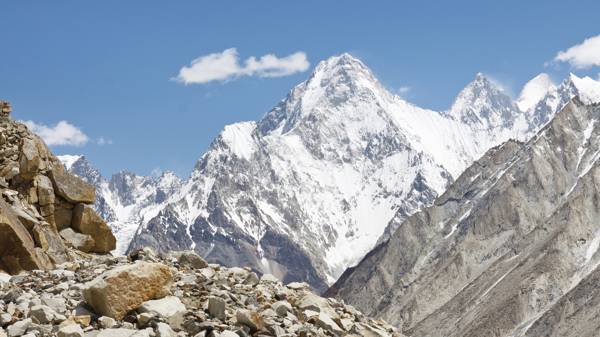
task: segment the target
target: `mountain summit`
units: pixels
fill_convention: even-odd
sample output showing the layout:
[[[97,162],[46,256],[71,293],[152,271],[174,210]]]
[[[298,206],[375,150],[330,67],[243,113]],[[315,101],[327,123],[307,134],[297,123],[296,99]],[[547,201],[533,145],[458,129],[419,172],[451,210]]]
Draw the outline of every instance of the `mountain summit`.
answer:
[[[233,124],[225,127],[198,161],[188,181],[175,183],[163,193],[158,183],[130,176],[106,180],[97,185],[115,217],[112,223],[119,238],[120,252],[148,245],[161,251],[193,249],[209,260],[227,265],[248,265],[260,272],[271,273],[286,281],[305,281],[323,291],[347,268],[356,264],[374,246],[386,241],[408,216],[431,203],[474,161],[491,148],[511,139],[527,140],[561,105],[552,100],[551,91],[536,106],[547,102],[547,109],[523,111],[494,83],[480,74],[462,90],[449,111],[439,112],[420,108],[392,94],[383,87],[364,63],[348,54],[342,54],[319,63],[307,80],[293,88],[287,96],[259,120]],[[554,95],[573,96],[566,86],[560,86]]]

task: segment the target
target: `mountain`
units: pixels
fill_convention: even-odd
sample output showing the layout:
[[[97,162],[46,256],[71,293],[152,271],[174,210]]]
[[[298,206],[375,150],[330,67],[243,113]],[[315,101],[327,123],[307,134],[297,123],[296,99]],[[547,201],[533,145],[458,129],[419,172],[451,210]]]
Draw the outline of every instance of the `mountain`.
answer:
[[[193,249],[211,261],[227,265],[248,265],[260,272],[271,273],[287,281],[307,281],[318,290],[325,290],[347,268],[354,265],[377,244],[385,242],[407,217],[423,207],[430,205],[462,171],[491,148],[512,138],[525,141],[554,114],[560,104],[553,102],[552,108],[523,111],[500,87],[480,73],[459,94],[450,109],[440,112],[419,108],[388,92],[361,61],[347,53],[320,62],[308,79],[291,90],[288,96],[260,119],[226,126],[197,163],[188,180],[174,184],[164,193],[157,193],[157,184],[147,177],[129,178],[130,184],[119,184],[120,178],[95,182],[100,194],[96,207],[110,221],[119,239],[119,253],[148,245],[160,251]],[[64,158],[72,167],[71,171],[92,182],[100,175],[82,164],[73,164],[73,158]],[[565,84],[554,92],[549,89],[545,95],[537,94],[535,105],[550,104],[551,97],[572,87]],[[564,93],[565,98],[575,95],[578,91]]]
[[[596,336],[598,329],[597,313],[600,296],[591,286],[600,273],[600,255],[598,251],[600,240],[600,189],[600,128],[600,104],[587,105],[576,97],[533,137],[525,143],[512,140],[492,149],[472,165],[429,207],[405,220],[390,239],[373,250],[355,267],[347,270],[328,292],[365,311],[388,320],[412,337],[425,336]],[[569,78],[565,87],[584,89],[576,78]]]
[[[244,264],[287,280],[305,280],[318,289],[325,289],[348,267],[358,262],[384,234],[394,232],[389,220],[396,216],[396,223],[434,200],[463,169],[487,150],[514,135],[515,119],[525,117],[508,96],[480,74],[459,96],[449,113],[441,113],[417,107],[388,92],[361,61],[345,53],[320,63],[308,79],[294,88],[289,95],[259,121],[238,123],[225,127],[196,165],[189,181],[161,209],[153,219],[145,218],[129,248],[149,245],[162,250],[194,249],[209,260],[225,264]]]
[[[140,176],[127,171],[122,171],[113,175],[110,179],[104,178],[99,171],[83,156],[61,155],[59,159],[66,167],[69,172],[78,176],[96,188],[96,200],[94,204],[95,210],[108,222],[117,238],[117,245],[116,252],[123,255],[128,249],[129,243],[142,220],[148,213],[152,213],[154,209],[181,188],[182,182],[174,173],[168,171],[157,177]]]

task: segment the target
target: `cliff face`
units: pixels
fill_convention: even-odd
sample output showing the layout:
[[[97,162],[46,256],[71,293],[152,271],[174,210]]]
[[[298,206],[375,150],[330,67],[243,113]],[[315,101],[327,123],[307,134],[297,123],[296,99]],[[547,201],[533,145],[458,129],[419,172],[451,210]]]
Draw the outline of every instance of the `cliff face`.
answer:
[[[493,149],[467,169],[432,206],[408,218],[389,240],[374,250],[356,267],[346,272],[329,292],[371,315],[383,318],[402,328],[403,333],[412,336],[597,336],[599,295],[592,285],[596,284],[600,270],[600,128],[600,104],[589,105],[575,98],[527,143],[511,141]]]
[[[23,270],[40,269],[47,269],[69,260],[69,246],[85,252],[107,253],[115,248],[115,239],[110,229],[89,205],[95,201],[95,189],[80,179],[66,172],[64,167],[39,137],[29,131],[26,126],[10,118],[11,107],[7,102],[0,100],[0,269],[10,273],[17,273]]]

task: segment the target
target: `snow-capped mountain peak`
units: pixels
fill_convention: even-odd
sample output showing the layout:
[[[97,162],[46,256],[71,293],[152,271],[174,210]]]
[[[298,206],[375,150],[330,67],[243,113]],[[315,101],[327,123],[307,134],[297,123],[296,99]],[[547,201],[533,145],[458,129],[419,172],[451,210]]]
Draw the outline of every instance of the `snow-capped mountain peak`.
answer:
[[[475,79],[470,83],[459,93],[447,114],[455,119],[467,124],[477,126],[481,129],[492,129],[500,127],[508,127],[513,124],[516,116],[518,116],[518,109],[516,105],[509,96],[502,88],[489,79],[482,73],[477,73]]]
[[[581,101],[587,104],[595,103],[600,102],[600,81],[597,81],[587,76],[581,78],[572,73],[571,73],[568,80],[570,84]]]
[[[522,90],[518,99],[517,104],[521,111],[527,111],[534,107],[539,102],[551,91],[556,90],[556,85],[547,73],[541,73],[526,83]]]
[[[63,163],[63,164],[66,168],[68,170],[72,167],[74,163],[78,161],[80,159],[84,157],[80,155],[60,155],[56,157]]]

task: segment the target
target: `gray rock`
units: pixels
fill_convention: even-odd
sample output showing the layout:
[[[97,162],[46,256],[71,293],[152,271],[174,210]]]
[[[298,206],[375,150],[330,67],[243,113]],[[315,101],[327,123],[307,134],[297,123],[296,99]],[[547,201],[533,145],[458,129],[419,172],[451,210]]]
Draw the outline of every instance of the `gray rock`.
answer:
[[[153,313],[163,318],[171,325],[175,327],[179,327],[183,322],[184,315],[186,312],[186,308],[179,298],[174,296],[168,296],[158,300],[152,300],[145,302],[139,307],[138,311],[142,313]]]
[[[130,337],[137,333],[139,331],[134,329],[118,328],[114,328],[112,329],[105,329],[100,331],[96,336],[97,337]]]
[[[101,327],[105,329],[113,328],[116,324],[116,320],[110,317],[104,316],[103,316],[97,319],[100,326]]]
[[[9,337],[15,337],[24,335],[29,327],[31,326],[32,322],[32,320],[28,318],[20,321],[18,321],[9,326],[8,326],[6,330]]]
[[[226,304],[224,299],[214,296],[210,296],[208,302],[208,310],[209,312],[212,316],[221,320],[225,320],[226,318],[225,312],[226,308]]]
[[[60,328],[58,332],[58,337],[82,337],[84,336],[84,332],[80,326],[76,324],[70,324]]]
[[[156,336],[159,337],[176,337],[177,335],[169,325],[161,322],[157,324],[156,331]]]
[[[279,301],[272,304],[271,307],[279,316],[283,317],[287,316],[287,312],[292,312],[292,307],[290,303],[286,301]]]
[[[47,306],[43,305],[38,305],[31,307],[29,315],[33,320],[33,322],[40,324],[46,324],[51,323],[54,318],[56,314],[54,310]]]

